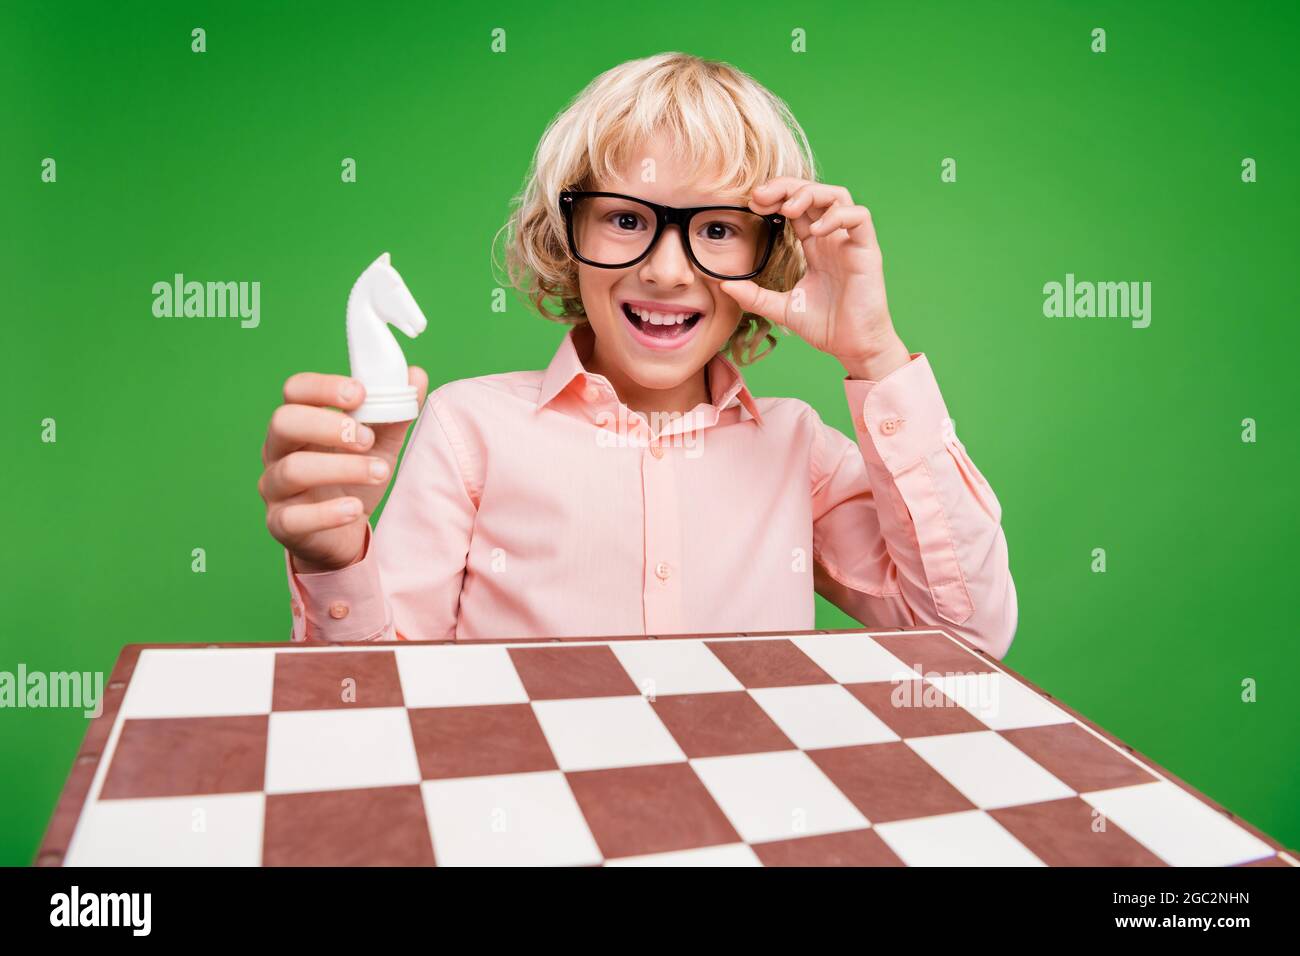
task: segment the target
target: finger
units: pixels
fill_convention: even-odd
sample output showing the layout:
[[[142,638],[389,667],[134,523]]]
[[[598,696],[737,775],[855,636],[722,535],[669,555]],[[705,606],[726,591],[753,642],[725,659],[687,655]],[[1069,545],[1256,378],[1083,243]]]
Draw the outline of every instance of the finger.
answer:
[[[363,384],[357,380],[344,376],[311,372],[302,372],[291,376],[285,382],[283,391],[284,403],[321,406],[333,406],[346,410],[358,408],[364,399],[365,391]]]
[[[855,205],[853,206],[836,206],[826,212],[811,226],[811,234],[815,237],[821,237],[841,229],[845,229],[851,243],[866,248],[875,247],[877,239],[869,210],[865,206]]]
[[[391,471],[387,462],[377,457],[300,450],[292,452],[281,458],[265,471],[259,483],[259,491],[267,502],[282,501],[309,489],[331,484],[377,485],[387,481]]]
[[[802,241],[812,237],[811,227],[826,211],[839,205],[851,205],[851,197],[845,188],[823,184],[810,183],[799,189],[779,207],[780,211],[787,216],[798,238]]]
[[[720,283],[720,288],[740,304],[744,311],[757,314],[780,326],[786,326],[786,319],[789,294],[764,288],[749,280],[728,280]]]
[[[800,188],[809,184],[808,180],[791,176],[777,176],[752,190],[750,206],[757,212],[764,214],[775,212],[791,196]]]
[[[292,451],[311,445],[316,445],[353,451],[363,451],[370,447],[374,439],[374,432],[364,425],[359,424],[343,412],[300,404],[286,404],[278,407],[272,414],[266,446],[266,454],[268,462],[279,458]]]
[[[341,497],[322,502],[285,504],[268,510],[267,524],[270,531],[275,538],[283,543],[288,544],[309,534],[347,525],[361,516],[363,512],[362,502],[354,497]]]
[[[799,189],[783,203],[780,209],[786,216],[793,219],[809,214],[809,219],[816,220],[824,211],[839,205],[852,205],[852,196],[845,187],[818,183],[808,183]]]
[[[762,213],[776,211],[806,188],[812,188],[816,199],[823,205],[829,206],[834,203],[843,203],[852,204],[851,194],[845,187],[822,183],[791,176],[779,176],[774,178],[754,189],[751,195],[751,207]]]

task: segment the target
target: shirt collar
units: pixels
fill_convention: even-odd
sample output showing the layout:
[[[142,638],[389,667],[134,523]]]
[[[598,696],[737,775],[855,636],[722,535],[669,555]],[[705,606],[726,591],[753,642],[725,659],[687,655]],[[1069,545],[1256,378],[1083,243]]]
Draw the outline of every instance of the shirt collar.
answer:
[[[560,344],[544,374],[538,399],[538,408],[547,406],[576,379],[594,379],[603,382],[603,377],[587,372],[583,358],[589,358],[594,341],[594,334],[586,322],[572,327]],[[711,404],[718,412],[737,403],[740,407],[740,420],[754,419],[761,427],[762,420],[756,401],[747,387],[739,369],[720,352],[712,358],[708,365]]]

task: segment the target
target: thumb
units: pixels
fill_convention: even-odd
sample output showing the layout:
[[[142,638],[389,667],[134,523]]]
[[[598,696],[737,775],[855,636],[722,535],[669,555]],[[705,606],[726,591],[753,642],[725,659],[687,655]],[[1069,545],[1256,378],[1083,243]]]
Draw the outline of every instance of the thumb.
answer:
[[[421,368],[417,366],[408,366],[408,384],[416,386],[418,391],[418,395],[417,404],[422,408],[427,395],[429,380],[427,373]]]
[[[779,326],[788,326],[786,319],[789,298],[789,294],[764,288],[750,280],[728,280],[720,283],[720,288],[740,304],[744,311],[757,314]]]

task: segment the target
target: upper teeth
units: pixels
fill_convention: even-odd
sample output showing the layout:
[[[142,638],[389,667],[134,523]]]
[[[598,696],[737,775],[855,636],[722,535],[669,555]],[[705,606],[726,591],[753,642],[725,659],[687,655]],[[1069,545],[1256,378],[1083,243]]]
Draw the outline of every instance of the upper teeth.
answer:
[[[634,306],[629,306],[630,310],[642,320],[651,324],[664,325],[680,324],[695,313],[664,313],[654,312],[638,308]]]

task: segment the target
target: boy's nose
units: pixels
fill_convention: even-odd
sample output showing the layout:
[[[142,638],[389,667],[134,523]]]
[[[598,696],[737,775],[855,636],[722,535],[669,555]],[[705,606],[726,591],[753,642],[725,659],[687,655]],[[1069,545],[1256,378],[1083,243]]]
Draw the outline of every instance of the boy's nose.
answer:
[[[641,264],[640,275],[642,279],[660,286],[677,286],[689,283],[693,277],[693,268],[684,248],[680,227],[670,226],[663,231],[656,246]]]

